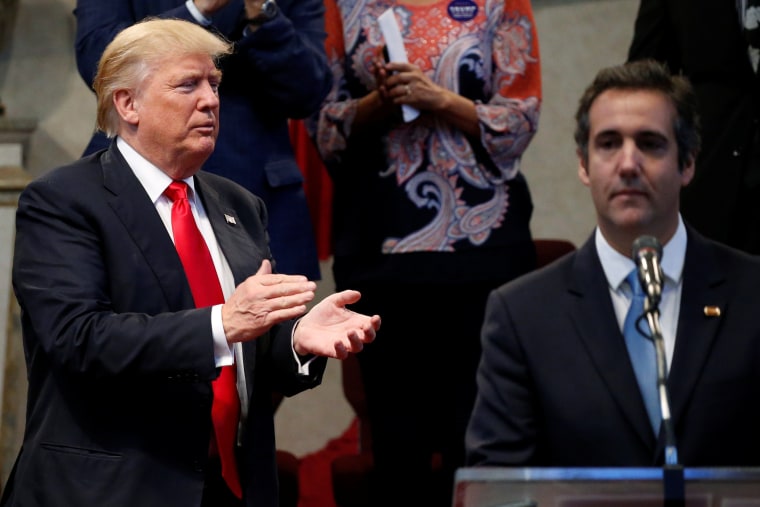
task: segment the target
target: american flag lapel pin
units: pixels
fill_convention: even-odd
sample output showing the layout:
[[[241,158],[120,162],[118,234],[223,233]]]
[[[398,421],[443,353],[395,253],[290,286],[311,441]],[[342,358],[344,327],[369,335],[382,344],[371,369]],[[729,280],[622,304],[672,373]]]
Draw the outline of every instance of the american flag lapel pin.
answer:
[[[231,225],[236,225],[236,221],[235,217],[232,216],[227,214],[224,214],[225,219],[228,224]]]
[[[709,306],[704,306],[703,312],[706,317],[717,317],[721,316],[721,311],[720,307],[716,306],[712,306],[708,305]]]

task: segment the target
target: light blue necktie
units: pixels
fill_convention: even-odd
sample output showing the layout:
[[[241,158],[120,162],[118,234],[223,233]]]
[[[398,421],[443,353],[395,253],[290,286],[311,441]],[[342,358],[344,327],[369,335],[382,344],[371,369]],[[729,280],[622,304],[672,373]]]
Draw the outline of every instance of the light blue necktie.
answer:
[[[656,352],[653,340],[639,332],[636,326],[636,321],[644,312],[645,295],[639,282],[636,268],[625,278],[634,294],[624,323],[623,331],[629,354],[654,433],[659,434],[661,418],[657,388]],[[648,329],[643,321],[644,329]]]

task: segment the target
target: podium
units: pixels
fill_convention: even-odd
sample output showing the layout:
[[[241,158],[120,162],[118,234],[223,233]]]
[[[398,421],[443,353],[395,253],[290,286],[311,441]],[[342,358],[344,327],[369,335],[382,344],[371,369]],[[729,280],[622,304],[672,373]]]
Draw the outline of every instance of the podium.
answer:
[[[664,468],[523,468],[501,467],[458,468],[455,477],[452,507],[664,507]],[[760,507],[760,468],[684,468],[685,507]]]

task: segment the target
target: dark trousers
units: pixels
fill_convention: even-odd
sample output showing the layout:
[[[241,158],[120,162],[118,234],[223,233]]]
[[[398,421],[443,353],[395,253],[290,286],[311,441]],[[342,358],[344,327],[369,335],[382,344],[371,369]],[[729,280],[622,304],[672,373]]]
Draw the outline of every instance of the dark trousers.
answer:
[[[370,482],[372,505],[379,507],[449,507],[452,502],[454,472],[464,461],[464,433],[476,392],[475,373],[480,355],[479,333],[487,295],[497,282],[438,285],[389,284],[357,285],[363,298],[351,307],[358,312],[382,315],[383,323],[376,340],[357,355],[364,383],[371,428],[374,459],[374,472]]]

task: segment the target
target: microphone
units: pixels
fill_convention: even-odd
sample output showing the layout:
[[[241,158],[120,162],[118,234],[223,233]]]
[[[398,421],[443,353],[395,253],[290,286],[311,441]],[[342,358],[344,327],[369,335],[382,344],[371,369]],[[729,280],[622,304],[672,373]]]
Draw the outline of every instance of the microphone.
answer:
[[[645,313],[655,347],[658,395],[660,403],[660,410],[665,436],[665,466],[663,470],[664,502],[665,507],[685,507],[684,469],[678,460],[675,434],[670,411],[670,398],[667,386],[667,366],[663,336],[659,321],[659,313],[658,306],[661,298],[663,285],[663,274],[660,262],[662,255],[662,247],[656,237],[645,235],[637,238],[632,244],[632,259],[636,265],[640,283],[646,295]]]
[[[660,259],[662,255],[662,247],[658,240],[652,236],[645,235],[639,237],[633,242],[632,249],[632,259],[636,265],[640,282],[647,297],[650,309],[658,306],[661,298],[663,283],[663,275],[660,263]]]

